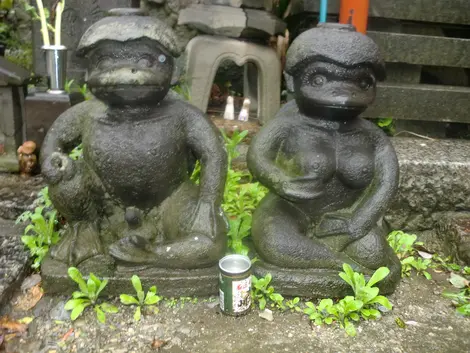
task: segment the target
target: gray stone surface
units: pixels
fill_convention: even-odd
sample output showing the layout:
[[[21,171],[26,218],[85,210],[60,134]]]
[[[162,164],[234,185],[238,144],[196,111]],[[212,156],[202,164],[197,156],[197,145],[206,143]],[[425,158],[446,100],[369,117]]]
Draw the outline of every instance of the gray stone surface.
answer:
[[[33,202],[37,197],[38,191],[45,186],[45,184],[40,176],[24,178],[16,174],[0,173],[0,218],[14,220],[22,213],[27,210],[32,210],[34,207]]]
[[[379,46],[386,62],[395,62],[419,65],[458,67],[470,67],[470,39],[439,37],[428,35],[417,35],[401,33],[390,33],[384,32],[368,31],[367,35],[371,37]]]
[[[66,46],[69,50],[68,54],[67,75],[68,80],[73,78],[83,80],[85,73],[82,59],[76,57],[75,50],[82,35],[89,26],[106,15],[106,11],[119,7],[131,7],[131,0],[68,0],[63,14],[62,25],[62,44]],[[38,75],[46,75],[45,57],[41,48],[43,44],[39,24],[36,20],[33,27],[33,46],[34,72]],[[44,0],[44,5],[50,9],[55,0]]]
[[[470,87],[447,86],[443,86],[419,84],[413,85],[406,84],[380,83],[377,89],[377,96],[375,101],[362,116],[373,118],[382,117],[391,117],[395,119],[400,119],[430,121],[455,122],[470,123],[470,117],[468,113],[470,110]]]
[[[470,24],[470,11],[468,11],[468,0],[422,0],[418,1],[400,0],[375,0],[370,2],[369,12],[369,16],[396,19],[416,21],[445,23],[466,24]],[[294,0],[291,13],[294,14],[304,12],[319,12],[320,1],[315,0]],[[328,3],[328,13],[337,14],[339,11],[340,0],[330,0]]]
[[[189,25],[199,30],[204,33],[214,35],[221,35],[234,38],[243,37],[252,39],[257,37],[266,38],[273,35],[284,33],[286,26],[284,22],[275,16],[265,11],[249,9],[242,9],[228,6],[208,5],[194,4],[180,11],[178,21],[178,25]]]
[[[11,297],[13,293],[20,285],[28,268],[28,256],[20,239],[21,229],[15,226],[13,221],[8,221],[0,219],[0,308],[2,308]]]
[[[281,64],[276,52],[271,48],[253,43],[245,42],[230,38],[207,36],[199,36],[194,38],[189,42],[185,52],[186,64],[186,75],[191,91],[191,103],[203,111],[207,110],[210,93],[218,67],[225,60],[230,60],[241,66],[248,62],[254,63],[258,69],[258,118],[262,123],[274,117],[279,108],[280,104]]]
[[[4,58],[0,57],[0,156],[0,172],[9,171],[16,172],[19,168],[16,156],[17,148],[23,143],[23,126],[24,90],[26,85],[26,81],[30,75],[28,71],[8,61]]]
[[[134,274],[139,276],[144,287],[149,287],[153,285],[157,285],[160,294],[171,297],[190,296],[206,296],[218,294],[218,266],[191,270],[176,270],[161,268],[151,268],[139,267],[127,268],[123,266],[117,269],[113,276],[107,277],[109,281],[107,288],[108,294],[117,296],[122,293],[134,294],[135,291],[130,280]],[[57,261],[48,258],[44,260],[41,269],[41,273],[43,281],[42,286],[47,294],[55,294],[72,293],[76,285],[67,275],[68,266]],[[87,268],[79,265],[78,267],[85,276],[92,272],[96,273],[96,268],[91,267]]]
[[[470,141],[460,140],[437,140],[431,141],[422,139],[397,137],[392,139],[399,158],[400,168],[400,186],[398,195],[388,213],[388,218],[394,229],[417,230],[426,230],[433,229],[437,220],[446,213],[470,210],[470,158]]]
[[[264,9],[271,12],[273,2],[270,0],[203,0],[202,3],[208,5],[219,5],[235,7],[240,7],[258,9]]]

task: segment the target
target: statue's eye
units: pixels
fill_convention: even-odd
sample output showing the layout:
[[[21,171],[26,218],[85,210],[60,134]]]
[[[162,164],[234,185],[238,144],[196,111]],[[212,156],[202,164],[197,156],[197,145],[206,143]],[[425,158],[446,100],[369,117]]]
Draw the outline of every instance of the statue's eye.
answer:
[[[363,79],[359,82],[359,86],[362,90],[366,90],[370,89],[373,84],[372,80],[370,79]]]
[[[164,63],[166,60],[166,56],[162,54],[160,56],[159,54],[158,60],[160,63]]]
[[[113,65],[114,63],[114,58],[110,56],[102,56],[98,61],[96,66],[100,69],[104,69]]]
[[[322,75],[318,75],[318,74],[313,76],[312,81],[313,85],[317,86],[321,86],[325,84],[326,82],[326,77]]]
[[[149,67],[153,66],[154,62],[154,58],[148,55],[145,55],[139,58],[137,65],[141,67]]]

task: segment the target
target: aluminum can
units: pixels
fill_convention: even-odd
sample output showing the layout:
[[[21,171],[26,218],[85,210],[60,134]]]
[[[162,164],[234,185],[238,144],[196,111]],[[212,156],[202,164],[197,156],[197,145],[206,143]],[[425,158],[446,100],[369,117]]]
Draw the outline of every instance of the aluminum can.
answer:
[[[249,257],[236,254],[224,256],[219,262],[219,298],[220,308],[223,313],[232,316],[240,316],[245,314],[250,310],[251,304],[251,261]]]

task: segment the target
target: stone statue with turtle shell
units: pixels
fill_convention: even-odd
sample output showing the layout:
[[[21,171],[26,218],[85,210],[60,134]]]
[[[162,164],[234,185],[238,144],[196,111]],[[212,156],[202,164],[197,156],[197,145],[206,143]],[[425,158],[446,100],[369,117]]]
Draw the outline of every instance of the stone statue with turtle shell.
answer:
[[[167,25],[156,18],[131,14],[106,17],[91,26],[81,38],[77,52],[88,60],[87,84],[95,98],[70,108],[57,119],[47,134],[41,153],[42,172],[49,186],[49,195],[54,205],[67,221],[67,227],[59,243],[52,249],[42,268],[46,290],[58,292],[69,266],[76,266],[84,273],[92,272],[98,275],[122,278],[128,283],[132,274],[140,274],[142,278],[161,279],[172,295],[211,294],[217,289],[217,261],[225,254],[227,223],[221,207],[227,169],[227,157],[222,136],[212,123],[201,111],[169,92],[175,58],[179,53],[175,35]],[[197,160],[202,166],[199,186],[189,180]],[[69,158],[68,153],[80,143],[83,147],[83,157],[76,161]]]
[[[387,231],[382,222],[382,217],[397,191],[399,172],[396,154],[387,136],[375,124],[359,117],[374,100],[376,93],[376,81],[385,79],[385,69],[377,45],[368,37],[356,31],[353,26],[333,23],[324,23],[299,35],[292,43],[287,53],[286,66],[287,80],[296,98],[283,106],[275,118],[265,125],[253,140],[248,153],[248,165],[252,174],[271,191],[261,202],[253,217],[252,228],[253,242],[259,261],[255,263],[255,272],[259,277],[271,272],[276,290],[282,294],[312,297],[338,297],[348,293],[349,286],[337,275],[345,262],[356,271],[370,276],[378,267],[387,266],[390,270],[388,277],[379,284],[383,293],[392,293],[400,279],[401,264],[386,240]]]

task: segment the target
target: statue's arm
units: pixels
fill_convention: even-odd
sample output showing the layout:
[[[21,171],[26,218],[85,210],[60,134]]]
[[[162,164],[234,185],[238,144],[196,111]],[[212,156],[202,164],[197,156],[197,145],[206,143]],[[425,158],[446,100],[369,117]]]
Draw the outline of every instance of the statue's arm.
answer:
[[[60,115],[51,126],[46,136],[41,149],[41,156],[40,160],[41,164],[55,152],[67,154],[80,143],[81,138],[83,121],[89,113],[89,110],[93,108],[94,104],[86,101],[72,107]]]
[[[356,230],[354,233],[365,235],[370,231],[384,214],[395,196],[398,189],[399,177],[399,166],[397,156],[389,138],[381,131],[374,126],[374,135],[376,143],[376,147],[374,159],[375,171],[374,179],[371,184],[366,190],[363,196],[356,206],[353,212],[352,226]]]
[[[252,140],[247,156],[247,161],[248,167],[253,176],[264,185],[273,190],[280,195],[284,195],[284,183],[287,177],[285,172],[276,165],[276,157],[279,151],[281,144],[288,136],[289,132],[289,128],[283,124],[283,120],[277,118],[261,128],[257,135]]]
[[[227,172],[227,154],[223,140],[221,135],[213,124],[200,111],[191,109],[186,117],[187,142],[191,150],[194,154],[201,164],[200,187],[199,199],[218,205],[222,203]]]

